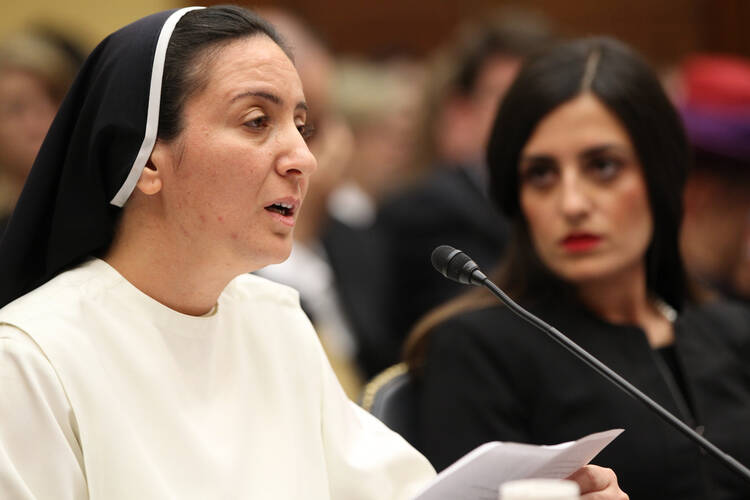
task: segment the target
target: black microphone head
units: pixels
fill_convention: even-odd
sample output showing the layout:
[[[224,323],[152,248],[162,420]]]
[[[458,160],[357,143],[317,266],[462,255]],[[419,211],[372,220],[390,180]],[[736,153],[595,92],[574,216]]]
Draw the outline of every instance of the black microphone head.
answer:
[[[467,255],[463,252],[447,245],[441,245],[434,249],[431,255],[431,261],[436,270],[446,277],[459,283],[480,285],[487,278],[481,271],[476,263]]]
[[[431,263],[436,270],[447,277],[447,268],[450,261],[457,254],[462,252],[448,245],[440,245],[434,249],[431,255]]]

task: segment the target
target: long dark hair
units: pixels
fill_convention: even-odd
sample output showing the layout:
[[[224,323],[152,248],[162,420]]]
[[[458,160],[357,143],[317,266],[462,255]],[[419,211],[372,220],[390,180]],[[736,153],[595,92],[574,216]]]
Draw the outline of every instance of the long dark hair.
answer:
[[[500,105],[487,150],[491,193],[500,210],[512,220],[512,236],[503,263],[493,277],[512,296],[523,303],[543,300],[551,295],[575,298],[572,287],[558,278],[543,265],[531,243],[527,223],[520,209],[518,167],[520,153],[539,122],[557,107],[583,93],[592,93],[622,122],[633,144],[643,169],[654,226],[652,239],[646,253],[647,289],[679,311],[691,293],[679,250],[678,237],[682,214],[682,193],[690,161],[689,147],[679,117],[649,65],[622,43],[607,37],[594,37],[572,41],[555,46],[528,59]],[[405,346],[405,356],[413,369],[421,363],[427,333],[438,323],[459,312],[492,303],[479,291],[433,312],[415,327]]]
[[[514,221],[515,233],[510,247],[520,251],[511,251],[503,279],[517,298],[522,299],[549,286],[550,272],[539,268],[541,264],[530,242],[525,220],[520,212],[518,193],[519,188],[518,163],[520,153],[537,124],[555,108],[584,92],[591,92],[623,123],[633,144],[643,169],[654,226],[653,237],[646,254],[647,288],[677,310],[681,309],[688,294],[686,275],[678,247],[678,237],[682,214],[682,193],[690,160],[689,146],[680,120],[653,71],[640,57],[624,45],[610,38],[598,37],[579,40],[560,45],[531,60],[524,66],[500,107],[489,142],[487,154],[492,194],[500,209]]]

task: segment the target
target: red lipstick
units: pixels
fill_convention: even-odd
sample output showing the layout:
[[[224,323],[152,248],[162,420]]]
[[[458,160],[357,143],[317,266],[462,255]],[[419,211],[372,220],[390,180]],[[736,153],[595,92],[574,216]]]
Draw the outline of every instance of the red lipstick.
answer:
[[[569,252],[582,252],[590,250],[597,246],[601,242],[601,237],[588,233],[572,233],[563,239],[560,244]]]

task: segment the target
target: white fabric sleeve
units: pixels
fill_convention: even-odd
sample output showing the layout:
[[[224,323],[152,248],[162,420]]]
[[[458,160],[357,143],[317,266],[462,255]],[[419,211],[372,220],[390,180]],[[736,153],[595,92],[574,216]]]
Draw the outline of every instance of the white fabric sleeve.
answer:
[[[410,500],[436,475],[428,460],[399,435],[391,430],[348,398],[341,387],[321,348],[320,351],[322,370],[322,432],[325,445],[331,500]]]
[[[78,440],[74,415],[63,388],[53,368],[35,343],[24,333],[11,326],[0,324],[0,490],[3,499],[12,500],[38,499],[83,500],[88,498],[87,488],[80,445]]]

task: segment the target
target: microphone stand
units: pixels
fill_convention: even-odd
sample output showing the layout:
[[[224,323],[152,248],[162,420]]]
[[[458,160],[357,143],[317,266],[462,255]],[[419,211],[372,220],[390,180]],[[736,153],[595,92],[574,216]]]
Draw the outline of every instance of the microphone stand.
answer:
[[[461,283],[485,287],[514,313],[545,333],[579,359],[630,396],[644,404],[665,421],[684,434],[721,463],[750,483],[750,469],[717,447],[625,379],[578,345],[561,332],[526,310],[515,302],[496,285],[480,270],[478,265],[464,253],[451,247],[444,245],[435,249],[432,255],[432,263],[439,272],[448,278]]]

